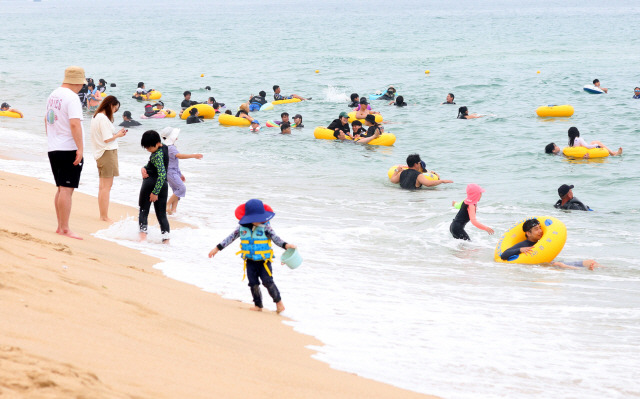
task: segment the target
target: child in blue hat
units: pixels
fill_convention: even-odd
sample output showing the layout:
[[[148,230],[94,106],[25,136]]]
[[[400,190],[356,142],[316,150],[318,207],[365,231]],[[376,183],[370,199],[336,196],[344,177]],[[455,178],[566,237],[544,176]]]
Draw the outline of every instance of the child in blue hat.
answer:
[[[238,253],[245,260],[245,269],[255,306],[250,310],[261,311],[263,307],[260,285],[260,279],[277,306],[277,313],[281,313],[285,309],[278,289],[273,280],[271,262],[274,256],[270,241],[284,249],[296,248],[294,244],[287,243],[278,237],[268,222],[276,215],[271,208],[258,199],[251,199],[237,208],[235,213],[240,225],[226,238],[210,251],[209,256],[211,258],[238,238],[241,238],[241,249]]]

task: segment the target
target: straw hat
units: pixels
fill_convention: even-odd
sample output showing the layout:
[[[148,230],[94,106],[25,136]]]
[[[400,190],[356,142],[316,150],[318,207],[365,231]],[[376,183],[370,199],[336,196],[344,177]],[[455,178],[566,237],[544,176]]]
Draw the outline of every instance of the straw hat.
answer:
[[[165,128],[161,130],[160,134],[161,136],[164,140],[166,145],[173,145],[177,139],[180,132],[180,128],[165,127]]]
[[[65,76],[62,84],[86,84],[85,73],[84,68],[77,66],[71,66],[66,68],[65,72]]]

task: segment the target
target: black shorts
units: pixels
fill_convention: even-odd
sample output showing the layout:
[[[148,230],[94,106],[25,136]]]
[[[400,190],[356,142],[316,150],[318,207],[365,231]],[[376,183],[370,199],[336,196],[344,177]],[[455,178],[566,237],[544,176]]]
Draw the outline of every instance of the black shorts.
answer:
[[[78,188],[79,182],[84,160],[82,159],[78,165],[72,165],[76,157],[76,150],[71,151],[54,151],[48,152],[51,167],[57,187],[63,187]]]

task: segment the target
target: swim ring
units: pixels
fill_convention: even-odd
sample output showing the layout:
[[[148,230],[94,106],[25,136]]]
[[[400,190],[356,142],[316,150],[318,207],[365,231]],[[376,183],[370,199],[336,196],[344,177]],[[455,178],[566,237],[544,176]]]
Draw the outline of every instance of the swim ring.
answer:
[[[143,95],[140,99],[146,101],[153,100],[157,100],[161,98],[162,97],[162,93],[158,91],[154,90],[155,91],[150,92],[148,97]],[[137,98],[139,97],[135,97],[136,93],[135,94],[134,92],[133,97]]]
[[[172,110],[168,109],[164,109],[162,110],[164,113],[166,118],[175,118],[176,116],[176,112]]]
[[[302,101],[301,99],[297,98],[290,98],[292,99],[278,100],[271,102],[271,104],[276,105],[281,104],[294,103]]]
[[[371,145],[390,146],[394,144],[396,139],[395,135],[388,133],[383,133],[377,138],[368,143]],[[332,130],[321,127],[317,127],[314,131],[314,136],[316,139],[335,140]],[[347,140],[352,140],[351,138],[347,136]]]
[[[22,116],[18,113],[11,111],[0,111],[0,116],[8,117],[13,118],[22,118]]]
[[[218,118],[218,120],[221,125],[230,126],[249,126],[251,125],[250,121],[244,118],[236,117],[232,115],[224,114],[220,114]]]
[[[362,123],[364,124],[365,120],[366,119],[357,119],[355,118],[356,112],[354,111],[348,113],[349,118],[348,122],[351,123],[356,120],[358,120]],[[376,123],[382,123],[383,119],[382,115],[378,114],[374,114]]]
[[[266,103],[260,107],[260,111],[264,111],[273,110],[274,108],[274,107],[273,103]]]
[[[533,217],[526,218],[518,222],[507,231],[500,240],[497,245],[494,252],[494,261],[501,263],[536,264],[551,262],[562,250],[566,242],[567,234],[565,225],[559,220],[553,217],[547,216],[534,216],[538,220],[543,231],[543,235],[539,241],[533,246],[533,250],[529,253],[522,253],[513,256],[507,261],[502,260],[500,256],[503,252],[518,243],[526,239],[525,233],[522,230],[522,224]]]
[[[600,158],[609,156],[609,152],[603,148],[595,148],[589,149],[585,147],[565,147],[562,151],[565,156],[575,158],[583,158],[588,153],[590,158]]]
[[[591,85],[585,85],[583,89],[586,92],[592,94],[604,94],[605,92],[601,89],[595,86]]]
[[[549,105],[547,106],[542,106],[537,108],[536,112],[539,117],[571,117],[574,113],[574,108],[570,105]]]
[[[159,112],[149,117],[143,114],[139,117],[142,119],[158,119],[165,118],[166,116],[163,112]]]
[[[369,100],[377,100],[383,95],[381,94],[372,94],[368,96]]]
[[[194,108],[198,109],[198,117],[202,117],[205,119],[214,119],[216,113],[214,108],[207,104],[196,104],[189,107],[182,112],[181,119],[186,120],[190,115],[190,109]]]
[[[109,95],[105,92],[101,92],[100,94],[102,98],[108,97],[106,96]]]
[[[407,165],[394,165],[389,169],[387,174],[390,180],[394,174],[396,169],[400,166],[401,166],[403,170],[409,169]],[[440,179],[437,173],[432,172],[430,171],[429,171],[421,173],[429,180],[438,180]]]

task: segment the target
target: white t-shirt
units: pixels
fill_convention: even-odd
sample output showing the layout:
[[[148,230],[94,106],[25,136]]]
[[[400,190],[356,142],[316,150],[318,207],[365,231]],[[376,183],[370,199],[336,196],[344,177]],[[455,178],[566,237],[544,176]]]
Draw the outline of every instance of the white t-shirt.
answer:
[[[116,140],[106,143],[103,141],[112,138],[115,133],[115,128],[113,124],[104,113],[99,113],[93,117],[92,116],[90,128],[91,136],[94,148],[94,157],[96,160],[100,158],[106,150],[114,150],[118,148],[118,145]]]
[[[60,87],[51,93],[47,101],[46,120],[46,128],[48,143],[48,151],[73,151],[78,149],[71,133],[69,119],[79,119],[83,121],[82,106],[78,95],[68,88]],[[81,123],[82,133],[82,140],[84,140],[84,131]]]
[[[596,148],[597,146],[597,144],[588,144],[582,137],[578,137],[574,139],[574,143],[573,147],[585,147],[589,149]]]

